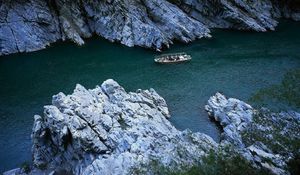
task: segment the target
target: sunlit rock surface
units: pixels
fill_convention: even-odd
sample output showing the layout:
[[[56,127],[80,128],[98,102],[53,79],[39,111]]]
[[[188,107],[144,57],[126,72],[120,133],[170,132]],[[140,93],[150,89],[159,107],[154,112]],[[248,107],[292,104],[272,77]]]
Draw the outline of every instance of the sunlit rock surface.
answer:
[[[299,1],[287,0],[267,0],[263,1],[259,0],[216,0],[212,1],[208,0],[104,0],[96,0],[92,1],[84,0],[29,0],[25,1],[21,0],[0,0],[0,55],[4,55],[19,52],[28,52],[41,49],[58,40],[64,40],[68,39],[80,45],[84,45],[84,39],[90,37],[94,34],[105,38],[113,42],[119,42],[127,46],[140,46],[160,50],[164,47],[168,47],[175,40],[183,42],[189,42],[199,38],[210,37],[210,28],[230,28],[242,30],[248,30],[261,31],[274,30],[278,23],[279,17],[290,18],[296,20],[300,20],[300,8]]]
[[[266,169],[273,174],[281,174],[279,175],[289,174],[287,164],[292,159],[296,159],[300,152],[300,114],[294,111],[289,112],[273,113],[265,109],[257,110],[254,109],[249,105],[244,102],[234,98],[226,98],[223,94],[217,93],[209,99],[205,108],[211,118],[219,123],[223,129],[221,143],[221,145],[232,145],[243,157],[251,162],[253,166]]]
[[[102,85],[90,90],[85,89],[82,85],[77,85],[72,95],[56,94],[53,98],[52,105],[44,107],[44,115],[40,116],[36,115],[34,124],[32,137],[33,141],[33,160],[34,166],[40,169],[53,170],[63,169],[74,174],[128,174],[134,168],[139,167],[152,161],[158,161],[163,165],[171,167],[184,166],[189,166],[196,162],[211,149],[215,149],[218,145],[208,136],[201,133],[193,133],[189,131],[179,131],[171,125],[167,119],[170,115],[165,100],[156,93],[153,89],[127,93],[118,83],[112,80],[107,80]]]
[[[110,79],[95,88],[88,90],[78,84],[71,95],[66,95],[62,93],[53,96],[52,104],[44,107],[44,114],[34,116],[34,123],[32,135],[33,145],[32,149],[33,163],[29,174],[132,174],[137,170],[151,174],[155,174],[152,170],[154,164],[176,171],[196,165],[201,166],[203,158],[212,153],[223,155],[230,154],[236,154],[248,161],[253,168],[263,170],[279,175],[290,174],[289,162],[297,159],[300,149],[300,114],[292,111],[288,112],[273,113],[265,109],[257,110],[252,108],[249,104],[234,98],[226,98],[222,93],[217,93],[209,99],[205,108],[211,118],[220,124],[222,130],[220,143],[216,143],[212,138],[202,133],[194,133],[188,130],[182,131],[177,130],[168,120],[170,116],[166,102],[154,89],[144,90],[138,90],[134,92],[128,92],[115,81]],[[25,169],[18,168],[5,173],[5,175],[18,174],[24,174]],[[229,153],[228,148],[234,150]]]

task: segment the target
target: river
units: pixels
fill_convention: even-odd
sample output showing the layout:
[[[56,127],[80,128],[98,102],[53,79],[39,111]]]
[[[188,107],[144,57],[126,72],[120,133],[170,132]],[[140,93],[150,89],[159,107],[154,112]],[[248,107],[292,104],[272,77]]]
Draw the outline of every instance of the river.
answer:
[[[207,134],[219,141],[220,132],[217,126],[209,120],[204,110],[204,106],[210,96],[219,91],[230,97],[235,97],[246,101],[258,90],[280,82],[287,71],[300,67],[300,23],[283,21],[275,32],[261,33],[224,30],[213,30],[213,38],[199,40],[189,44],[183,44],[177,43],[163,53],[180,52],[185,51],[193,57],[192,61],[184,64],[168,65],[155,64],[152,58],[159,53],[138,47],[130,48],[98,38],[88,39],[84,47],[79,47],[70,42],[58,43],[42,51],[0,57],[0,167],[0,172],[19,166],[25,161],[31,161],[31,141],[30,137],[34,114],[41,114],[45,105],[51,103],[51,96],[61,91],[67,94],[71,93],[77,82],[88,88],[92,88],[109,78],[116,80],[128,91],[134,91],[139,88],[144,89],[153,88],[166,99],[172,116],[171,121],[178,129],[183,130],[188,128],[193,131],[199,131]]]

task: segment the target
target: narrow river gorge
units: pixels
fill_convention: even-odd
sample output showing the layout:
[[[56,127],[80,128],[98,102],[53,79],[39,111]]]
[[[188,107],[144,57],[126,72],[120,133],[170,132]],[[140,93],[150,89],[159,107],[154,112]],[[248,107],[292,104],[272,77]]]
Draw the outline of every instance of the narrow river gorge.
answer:
[[[219,140],[219,130],[215,123],[211,122],[204,110],[204,106],[211,95],[219,91],[228,96],[237,98],[246,101],[259,90],[281,82],[285,73],[291,70],[300,69],[300,23],[287,21],[282,21],[275,31],[264,33],[246,32],[226,30],[213,30],[212,33],[214,37],[210,39],[202,39],[185,45],[177,43],[163,53],[180,52],[185,51],[193,57],[192,61],[184,64],[166,65],[154,64],[153,57],[159,53],[138,47],[132,48],[112,43],[98,37],[88,40],[82,48],[70,43],[58,43],[44,50],[31,53],[26,53],[0,57],[0,125],[1,129],[0,136],[0,163],[1,161],[0,172],[19,166],[22,162],[31,160],[31,140],[30,136],[32,127],[34,114],[42,113],[42,106],[51,103],[51,96],[61,91],[67,94],[71,93],[78,82],[88,88],[93,88],[108,78],[112,78],[129,91],[133,91],[139,88],[145,89],[154,88],[167,102],[171,115],[171,122],[180,130],[189,128],[193,131],[199,131],[209,135],[216,140]]]

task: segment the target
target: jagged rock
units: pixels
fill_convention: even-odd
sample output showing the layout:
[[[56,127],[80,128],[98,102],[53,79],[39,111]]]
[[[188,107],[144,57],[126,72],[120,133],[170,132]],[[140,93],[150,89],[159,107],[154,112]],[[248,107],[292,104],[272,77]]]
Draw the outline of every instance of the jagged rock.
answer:
[[[49,44],[54,42],[61,38],[60,33],[57,16],[53,15],[53,14],[46,1],[40,0],[37,1],[33,0],[26,1],[16,0],[0,0],[0,55],[4,55],[17,52],[29,52],[45,48]]]
[[[189,130],[179,131],[167,120],[170,116],[165,100],[153,89],[128,92],[116,82],[110,79],[90,91],[78,84],[71,95],[66,95],[62,93],[53,96],[52,105],[44,106],[44,114],[35,116],[32,136],[33,144],[33,168],[29,174],[117,174],[131,174],[133,169],[140,169],[149,174],[153,174],[149,165],[154,161],[165,167],[175,170],[201,162],[202,158],[214,150],[217,154],[218,150],[225,154],[239,154],[249,161],[253,167],[265,169],[271,173],[280,175],[289,174],[287,166],[288,162],[300,153],[299,145],[300,135],[300,114],[292,111],[288,112],[272,113],[266,109],[256,110],[244,102],[233,98],[226,98],[223,94],[217,93],[209,99],[205,108],[212,119],[220,123],[223,129],[221,143],[217,143],[210,137],[202,133],[193,133]],[[24,174],[21,168],[4,173],[8,175],[17,173]],[[233,152],[227,152],[228,145],[233,148]]]
[[[10,170],[3,173],[3,175],[17,175],[22,173],[21,170],[21,168],[17,168]]]
[[[239,147],[243,146],[243,141],[242,143],[240,132],[246,127],[248,123],[252,122],[252,116],[255,112],[253,108],[249,105],[244,102],[234,98],[230,98],[228,99],[223,95],[219,93],[217,93],[208,100],[208,104],[204,107],[210,117],[221,124],[222,127],[224,132],[222,134],[225,140],[235,144],[239,146]]]
[[[259,111],[252,108],[249,104],[234,98],[226,98],[223,94],[217,93],[210,98],[205,108],[211,118],[219,123],[223,129],[223,136],[221,141],[222,145],[227,144],[233,145],[238,152],[246,159],[252,162],[253,166],[258,166],[262,168],[268,169],[271,173],[280,175],[289,174],[287,167],[288,160],[296,156],[293,154],[299,154],[299,146],[298,148],[300,137],[300,114],[296,112],[290,112],[272,113],[266,109]]]
[[[226,28],[232,28],[260,31],[274,30],[274,29],[278,22],[273,18],[276,16],[280,16],[280,13],[274,12],[274,4],[270,1],[254,1],[232,0],[227,0],[211,1],[203,0],[199,1],[191,0],[183,0],[183,7],[187,13],[200,21],[203,21],[211,27]]]
[[[295,20],[299,20],[300,8],[299,1],[287,0],[249,0],[179,0],[175,1],[161,0],[96,0],[92,1],[84,0],[54,0],[50,1],[46,0],[30,0],[26,1],[22,0],[0,0],[0,55],[5,55],[18,52],[28,52],[42,49],[55,41],[68,39],[80,45],[84,44],[84,39],[90,37],[94,33],[111,41],[119,42],[127,46],[139,46],[161,50],[164,46],[167,47],[175,40],[183,42],[189,42],[201,37],[210,37],[210,32],[209,28],[231,28],[243,30],[265,31],[270,30],[274,30],[278,23],[277,19],[281,17],[290,18]]]
[[[107,80],[102,85],[90,90],[85,89],[82,85],[77,85],[72,95],[66,95],[62,93],[53,96],[52,105],[44,106],[44,115],[35,117],[32,136],[33,142],[33,154],[34,158],[33,162],[35,167],[55,171],[62,168],[66,171],[76,174],[125,174],[130,173],[131,169],[135,168],[154,160],[159,162],[163,165],[172,167],[176,167],[185,165],[189,166],[198,161],[200,157],[206,155],[210,149],[215,149],[218,144],[205,134],[186,131],[182,132],[173,127],[167,119],[170,115],[165,100],[156,93],[153,89],[127,93],[118,83],[112,80]]]

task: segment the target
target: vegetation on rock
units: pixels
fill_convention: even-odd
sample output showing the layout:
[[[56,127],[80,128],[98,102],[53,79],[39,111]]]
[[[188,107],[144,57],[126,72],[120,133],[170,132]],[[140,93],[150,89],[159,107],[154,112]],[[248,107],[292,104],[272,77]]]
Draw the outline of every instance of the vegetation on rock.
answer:
[[[257,106],[262,107],[260,106],[265,106],[274,110],[274,106],[273,108],[271,107],[275,104],[282,104],[281,106],[275,105],[276,110],[282,110],[288,106],[292,106],[296,108],[300,108],[300,69],[296,69],[286,73],[281,83],[277,85],[274,85],[264,89],[261,89],[250,98],[250,102],[254,102]]]
[[[286,169],[292,174],[300,174],[300,161],[299,157],[300,145],[300,128],[299,115],[297,119],[293,114],[285,113],[273,113],[265,109],[262,109],[253,116],[253,121],[242,133],[243,142],[248,146],[249,146],[258,142],[262,143],[275,154],[283,156],[287,161],[287,165]],[[264,160],[271,164],[273,164],[273,161]]]
[[[144,166],[144,169],[138,168],[132,170],[131,174],[141,175],[150,172],[157,175],[241,175],[241,169],[244,175],[251,175],[255,174],[260,175],[267,175],[271,173],[263,169],[258,169],[252,166],[249,161],[248,161],[238,153],[230,146],[226,145],[227,146],[221,147],[217,150],[210,150],[208,154],[204,157],[200,158],[198,164],[192,165],[184,165],[181,167],[172,168],[163,166],[158,161],[153,161],[149,164]]]

